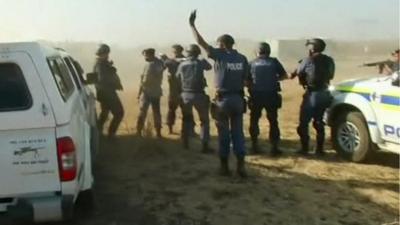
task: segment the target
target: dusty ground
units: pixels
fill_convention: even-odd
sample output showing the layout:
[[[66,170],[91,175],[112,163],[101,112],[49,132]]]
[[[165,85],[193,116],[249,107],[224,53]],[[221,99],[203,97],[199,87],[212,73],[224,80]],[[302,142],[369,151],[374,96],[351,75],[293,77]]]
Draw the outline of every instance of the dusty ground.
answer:
[[[248,157],[250,178],[244,181],[235,176],[231,178],[223,178],[216,175],[218,160],[214,155],[201,155],[198,148],[187,151],[182,149],[179,142],[173,139],[159,141],[149,138],[141,139],[127,136],[120,139],[118,146],[105,144],[97,165],[97,207],[92,216],[86,216],[75,224],[89,225],[93,224],[155,224],[189,224],[231,225],[270,224],[302,224],[306,225],[319,224],[358,224],[362,225],[391,223],[397,220],[399,213],[398,190],[398,169],[391,167],[397,165],[393,155],[381,154],[377,160],[378,165],[362,165],[345,162],[337,158],[333,152],[323,159],[309,158],[300,158],[291,153],[292,149],[285,149],[285,156],[278,159],[272,159],[266,155]]]
[[[264,140],[262,146],[266,153],[258,156],[250,155],[247,159],[250,176],[246,181],[235,176],[227,178],[217,176],[218,160],[216,155],[205,155],[200,153],[199,140],[193,140],[194,146],[191,150],[183,150],[178,135],[170,135],[161,140],[153,138],[149,128],[145,138],[138,138],[132,135],[133,127],[137,112],[134,90],[122,95],[127,109],[127,117],[120,132],[122,135],[116,143],[103,142],[96,164],[96,207],[91,213],[78,206],[78,219],[74,222],[57,225],[226,225],[263,225],[267,224],[278,225],[368,225],[399,224],[399,168],[397,155],[381,153],[370,164],[356,164],[343,161],[331,149],[327,156],[322,158],[310,157],[306,158],[297,156],[293,153],[298,146],[298,141],[295,130],[301,93],[301,89],[293,82],[284,82],[284,105],[280,117],[282,131],[284,156],[277,158],[268,157],[268,144]],[[265,119],[262,123],[262,138],[267,137],[268,128]],[[212,125],[213,147],[216,147],[215,127]],[[231,157],[231,166],[234,167],[235,159]],[[166,113],[164,97],[163,115]],[[343,72],[339,80],[346,76]],[[346,67],[338,68],[345,71]],[[245,126],[247,135],[247,121]]]
[[[373,224],[395,224],[399,215],[398,191],[399,187],[395,156],[381,153],[374,164],[364,165],[343,162],[332,152],[324,159],[296,157],[290,148],[285,149],[285,155],[275,160],[266,155],[248,157],[250,178],[244,181],[236,176],[225,178],[216,175],[218,161],[216,155],[202,155],[197,147],[188,151],[182,149],[177,139],[159,140],[148,138],[141,139],[130,136],[120,137],[118,144],[103,143],[103,148],[98,159],[96,175],[96,207],[93,213],[89,215],[81,212],[81,218],[74,223],[64,224],[91,225],[126,225],[130,224],[151,225],[189,225],[196,224],[203,225],[298,224],[310,225],[317,224],[335,225],[340,224],[362,225]],[[286,141],[286,145],[292,145],[291,141]]]

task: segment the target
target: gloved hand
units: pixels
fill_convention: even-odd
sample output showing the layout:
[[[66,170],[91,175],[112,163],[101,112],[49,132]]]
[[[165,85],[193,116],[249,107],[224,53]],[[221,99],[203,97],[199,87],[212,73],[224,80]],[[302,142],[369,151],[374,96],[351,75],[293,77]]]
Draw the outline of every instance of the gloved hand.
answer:
[[[190,26],[194,27],[195,26],[195,22],[196,18],[197,10],[193,10],[195,11],[192,11],[189,18],[189,22]]]

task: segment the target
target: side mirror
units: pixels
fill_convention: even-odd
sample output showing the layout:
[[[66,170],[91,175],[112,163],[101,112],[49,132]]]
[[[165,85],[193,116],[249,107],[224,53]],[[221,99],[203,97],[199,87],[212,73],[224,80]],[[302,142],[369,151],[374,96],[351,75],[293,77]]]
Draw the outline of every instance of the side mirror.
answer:
[[[90,73],[87,73],[86,77],[87,77],[85,84],[88,85],[92,84],[96,84],[98,81],[98,74],[94,72]]]

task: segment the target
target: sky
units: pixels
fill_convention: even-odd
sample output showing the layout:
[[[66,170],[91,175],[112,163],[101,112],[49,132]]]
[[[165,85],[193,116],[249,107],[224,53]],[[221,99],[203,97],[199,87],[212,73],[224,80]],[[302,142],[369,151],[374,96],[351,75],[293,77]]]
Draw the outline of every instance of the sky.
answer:
[[[138,46],[151,43],[164,44],[170,43],[193,42],[193,38],[188,25],[188,15],[193,8],[198,10],[197,26],[207,40],[214,41],[220,34],[227,33],[232,34],[235,38],[256,40],[275,39],[286,39],[312,37],[321,37],[335,39],[399,39],[399,0],[23,0],[0,0],[0,41],[25,41],[42,39],[52,41],[90,41],[117,44],[123,46]]]

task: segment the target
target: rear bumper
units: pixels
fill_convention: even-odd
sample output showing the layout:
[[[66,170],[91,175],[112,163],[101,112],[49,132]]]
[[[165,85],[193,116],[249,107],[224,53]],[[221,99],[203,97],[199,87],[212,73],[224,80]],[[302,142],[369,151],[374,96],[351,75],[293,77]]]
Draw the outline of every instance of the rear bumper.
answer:
[[[21,197],[16,199],[10,204],[6,207],[5,216],[13,220],[25,220],[39,222],[46,222],[61,221],[66,212],[73,208],[73,196],[60,196],[55,195],[51,196],[29,197]]]

